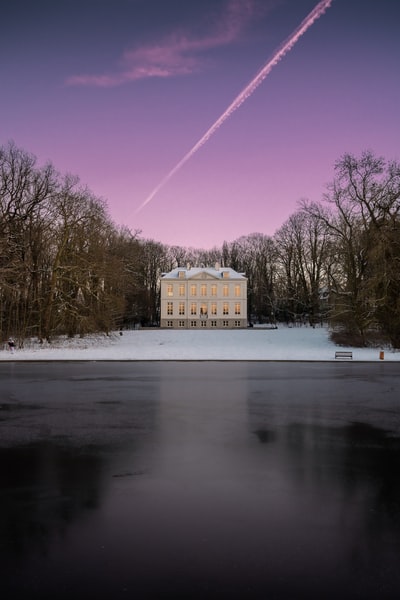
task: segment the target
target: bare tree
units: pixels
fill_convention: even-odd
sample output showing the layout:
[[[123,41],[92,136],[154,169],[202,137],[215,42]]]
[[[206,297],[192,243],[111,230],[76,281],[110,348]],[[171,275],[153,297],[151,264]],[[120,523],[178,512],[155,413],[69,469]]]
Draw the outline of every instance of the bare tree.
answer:
[[[290,217],[276,233],[274,237],[278,251],[280,279],[280,304],[286,320],[308,321],[312,326],[321,319],[321,294],[327,283],[326,252],[328,239],[326,226],[320,218],[303,208],[299,210]]]
[[[43,242],[47,235],[47,218],[49,205],[57,189],[57,176],[52,166],[37,167],[35,157],[20,149],[12,143],[0,149],[0,280],[1,326],[4,335],[11,333],[19,337],[21,342],[28,332],[35,333],[35,327],[40,309],[43,250]]]
[[[331,247],[336,255],[336,269],[330,269],[330,283],[336,299],[332,317],[334,322],[341,324],[351,336],[359,336],[360,343],[366,343],[368,331],[379,326],[396,348],[400,343],[400,308],[394,300],[400,292],[400,272],[398,268],[399,252],[400,166],[395,162],[387,162],[382,158],[377,158],[370,152],[365,152],[358,158],[346,153],[335,165],[336,175],[325,197],[328,210],[319,205],[310,205],[306,207],[309,213],[319,218],[330,231]]]

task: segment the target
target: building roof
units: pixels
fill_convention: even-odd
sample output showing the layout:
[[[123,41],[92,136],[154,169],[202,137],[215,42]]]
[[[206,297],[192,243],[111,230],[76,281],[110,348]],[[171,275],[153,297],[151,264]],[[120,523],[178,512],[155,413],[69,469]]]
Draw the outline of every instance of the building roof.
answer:
[[[234,269],[226,267],[190,267],[188,268],[178,267],[167,273],[163,273],[160,279],[193,279],[200,278],[202,274],[205,274],[212,278],[218,279],[222,279],[226,278],[230,280],[245,280],[247,279],[244,273],[237,273]],[[183,276],[179,274],[183,272]]]

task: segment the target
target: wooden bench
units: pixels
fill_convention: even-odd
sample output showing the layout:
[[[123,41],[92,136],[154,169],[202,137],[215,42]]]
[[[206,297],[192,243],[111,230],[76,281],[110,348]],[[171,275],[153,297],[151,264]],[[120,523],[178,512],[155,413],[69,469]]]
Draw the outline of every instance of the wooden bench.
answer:
[[[353,358],[352,353],[352,351],[336,351],[335,354],[335,359],[349,359],[351,360]]]

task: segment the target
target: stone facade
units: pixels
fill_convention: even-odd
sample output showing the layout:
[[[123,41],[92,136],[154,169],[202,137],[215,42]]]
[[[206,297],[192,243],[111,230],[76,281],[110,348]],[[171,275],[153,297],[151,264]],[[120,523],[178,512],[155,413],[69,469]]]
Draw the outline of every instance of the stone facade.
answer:
[[[238,273],[230,268],[221,268],[217,263],[214,268],[177,268],[168,273],[164,273],[161,278],[161,305],[160,326],[164,328],[185,329],[218,329],[247,328],[247,279],[243,273]]]

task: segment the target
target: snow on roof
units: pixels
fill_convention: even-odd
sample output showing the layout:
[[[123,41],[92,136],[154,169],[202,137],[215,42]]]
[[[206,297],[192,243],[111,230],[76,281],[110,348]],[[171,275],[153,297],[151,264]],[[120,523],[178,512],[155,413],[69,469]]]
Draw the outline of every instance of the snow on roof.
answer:
[[[194,267],[186,268],[182,267],[178,267],[167,273],[163,273],[161,279],[178,279],[183,277],[179,274],[184,272],[184,278],[189,279],[194,278],[203,273],[205,273],[214,278],[219,279],[223,279],[224,277],[223,273],[227,273],[229,279],[246,279],[245,273],[239,273],[233,269],[228,267],[222,267],[218,268],[210,267]]]

